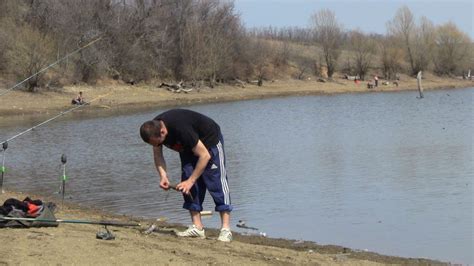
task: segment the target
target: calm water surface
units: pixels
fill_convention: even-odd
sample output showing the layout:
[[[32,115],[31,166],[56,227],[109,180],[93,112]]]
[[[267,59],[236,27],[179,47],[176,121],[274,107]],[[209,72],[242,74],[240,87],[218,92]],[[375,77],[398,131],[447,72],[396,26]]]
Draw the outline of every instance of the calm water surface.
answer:
[[[241,218],[269,236],[311,240],[321,244],[335,244],[393,255],[431,258],[454,262],[473,263],[473,146],[473,89],[429,91],[424,99],[417,99],[414,92],[295,97],[187,107],[213,117],[221,126],[225,139],[230,189],[234,206],[233,225]],[[6,153],[6,187],[10,189],[53,193],[58,190],[61,171],[60,157],[64,152],[68,157],[67,172],[70,179],[67,185],[67,192],[73,202],[96,206],[113,212],[151,218],[166,217],[172,222],[189,223],[188,213],[181,208],[181,195],[175,192],[165,192],[159,189],[159,181],[153,163],[151,147],[143,144],[138,134],[139,125],[162,111],[158,109],[152,112],[105,118],[81,119],[81,113],[77,112],[12,141]],[[177,182],[180,175],[178,155],[167,150],[165,154],[172,179]],[[0,139],[6,139],[35,124],[33,120],[30,125],[0,126]],[[207,226],[219,227],[218,214],[204,220]],[[205,209],[213,210],[213,202],[208,194]]]

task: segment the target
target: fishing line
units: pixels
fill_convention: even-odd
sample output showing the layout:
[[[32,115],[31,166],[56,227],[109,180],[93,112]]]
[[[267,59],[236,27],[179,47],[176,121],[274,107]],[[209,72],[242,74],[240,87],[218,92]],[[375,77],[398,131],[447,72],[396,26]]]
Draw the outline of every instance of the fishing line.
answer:
[[[4,175],[6,171],[5,164],[6,150],[8,146],[8,142],[12,141],[12,140],[25,134],[30,131],[34,130],[34,129],[46,124],[64,115],[75,110],[91,104],[93,102],[99,99],[111,94],[113,92],[109,92],[109,93],[99,96],[90,101],[78,106],[71,108],[66,111],[62,112],[57,115],[38,124],[16,135],[1,143],[3,148],[2,159],[2,166],[0,169],[1,174],[0,183],[0,192],[3,193],[3,187]],[[63,173],[61,177],[61,182],[60,187],[58,193],[61,193],[62,199],[62,205],[64,206],[65,193],[65,189],[66,181],[68,178],[66,174],[66,168],[67,158],[64,153],[61,157],[62,166]]]
[[[28,132],[33,130],[54,120],[66,114],[83,107],[89,105],[93,102],[99,99],[111,94],[112,92],[107,93],[107,94],[99,96],[90,101],[85,103],[82,105],[76,106],[60,113],[59,114],[36,125],[30,128],[11,137],[5,141],[0,143],[2,145],[5,143],[9,142],[27,133]]]
[[[97,100],[111,94],[113,92],[109,92],[109,93],[99,96],[90,101],[78,106],[71,108],[66,111],[62,112],[57,115],[30,128],[11,137],[5,141],[0,143],[3,147],[2,160],[2,165],[0,169],[1,174],[0,177],[0,193],[4,193],[3,188],[4,176],[6,171],[5,164],[5,156],[6,150],[8,146],[8,143],[16,138],[21,136],[29,132],[58,118],[68,113],[88,105]],[[67,178],[65,174],[65,161],[64,164],[63,173],[62,180],[63,178],[62,189],[62,196],[64,202],[64,192],[65,182]],[[62,159],[66,160],[65,155]]]
[[[57,64],[62,61],[66,59],[72,55],[90,46],[96,42],[102,39],[102,37],[100,37],[96,39],[83,46],[68,54],[62,58],[56,61],[32,75],[8,89],[4,92],[0,93],[0,96],[2,96],[8,93],[16,88],[25,82],[43,72]]]

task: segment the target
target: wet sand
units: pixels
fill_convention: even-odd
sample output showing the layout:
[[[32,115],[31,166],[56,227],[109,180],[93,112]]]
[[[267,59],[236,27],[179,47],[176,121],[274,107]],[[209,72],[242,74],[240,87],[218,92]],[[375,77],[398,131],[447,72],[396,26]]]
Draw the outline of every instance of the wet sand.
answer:
[[[225,264],[244,265],[377,265],[392,264],[415,265],[440,265],[444,263],[422,259],[412,259],[379,255],[375,253],[359,251],[337,246],[324,246],[309,242],[269,238],[258,236],[244,236],[234,232],[234,241],[230,243],[223,243],[216,240],[217,230],[206,230],[207,239],[181,239],[168,231],[175,229],[183,229],[183,226],[157,222],[160,231],[147,235],[143,233],[154,221],[108,214],[92,209],[69,204],[63,207],[58,199],[13,192],[0,194],[0,203],[11,197],[21,200],[28,196],[58,203],[58,210],[55,215],[57,219],[86,220],[110,220],[124,222],[139,222],[141,227],[109,227],[115,236],[115,240],[96,240],[96,233],[104,228],[97,225],[60,223],[58,227],[51,227],[16,229],[0,229],[0,236],[3,244],[0,250],[0,265],[16,264],[35,265],[55,264],[102,265],[118,264],[123,265],[221,265]]]

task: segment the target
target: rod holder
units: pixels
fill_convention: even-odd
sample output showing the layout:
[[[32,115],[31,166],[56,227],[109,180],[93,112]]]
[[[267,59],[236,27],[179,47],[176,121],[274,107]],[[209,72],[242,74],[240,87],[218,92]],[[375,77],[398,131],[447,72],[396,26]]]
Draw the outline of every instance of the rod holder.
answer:
[[[5,153],[8,147],[8,142],[6,141],[2,143],[3,152],[2,157],[2,164],[0,167],[0,174],[1,172],[0,179],[0,193],[2,194],[4,193],[3,186],[4,180],[4,176],[6,171],[5,164]]]
[[[61,186],[62,202],[63,207],[64,205],[65,192],[66,178],[67,180],[66,172],[66,168],[67,158],[65,154],[62,154],[61,159],[62,164],[63,168],[63,174],[61,178]]]

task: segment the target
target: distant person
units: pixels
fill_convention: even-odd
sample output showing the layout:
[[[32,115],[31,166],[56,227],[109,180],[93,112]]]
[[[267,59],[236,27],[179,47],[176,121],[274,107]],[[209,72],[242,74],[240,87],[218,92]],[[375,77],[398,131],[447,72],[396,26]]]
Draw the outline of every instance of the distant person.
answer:
[[[375,86],[376,87],[378,87],[378,77],[376,74],[374,78]]]
[[[367,88],[370,89],[374,88],[374,84],[372,80],[370,80],[367,84]]]
[[[153,146],[154,162],[160,177],[160,187],[165,190],[171,188],[162,151],[163,145],[179,153],[181,161],[181,182],[175,188],[183,193],[184,201],[183,208],[189,210],[193,224],[184,231],[175,233],[180,237],[192,237],[205,238],[205,233],[201,219],[202,204],[207,189],[215,202],[215,211],[220,212],[221,228],[218,241],[229,242],[233,239],[230,227],[230,214],[232,210],[225,166],[224,141],[218,124],[209,117],[193,111],[181,109],[172,109],[159,115],[152,120],[144,123],[140,128],[140,135],[143,141]]]
[[[81,105],[85,103],[83,96],[83,95],[82,91],[80,91],[77,97],[73,99],[71,103],[77,105]]]

